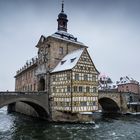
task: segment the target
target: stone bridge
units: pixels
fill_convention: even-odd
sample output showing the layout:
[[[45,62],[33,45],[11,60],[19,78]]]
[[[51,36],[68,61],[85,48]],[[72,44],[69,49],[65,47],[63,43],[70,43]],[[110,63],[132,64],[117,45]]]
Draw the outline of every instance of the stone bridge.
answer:
[[[22,102],[29,105],[30,106],[35,110],[40,118],[46,119],[50,119],[51,113],[49,104],[48,95],[46,92],[0,92],[0,108],[1,108],[8,105],[9,109],[13,110],[13,108],[17,102]],[[130,97],[138,99],[136,95],[131,93],[127,93],[111,92],[99,91],[99,98],[98,100],[101,107],[104,112],[112,112],[127,113],[125,112],[129,111],[128,104],[130,100]]]
[[[0,108],[4,107],[5,106],[9,105],[9,107],[14,107],[14,104],[17,102],[22,102],[27,104],[33,108],[37,113],[39,117],[45,119],[49,118],[50,113],[49,109],[48,94],[45,92],[0,92]]]
[[[130,93],[125,93],[115,92],[103,91],[99,91],[99,100],[98,98],[99,103],[102,108],[103,111],[106,112],[112,112],[125,113],[130,110],[128,108],[128,103],[130,98]],[[133,93],[131,96],[134,96]]]

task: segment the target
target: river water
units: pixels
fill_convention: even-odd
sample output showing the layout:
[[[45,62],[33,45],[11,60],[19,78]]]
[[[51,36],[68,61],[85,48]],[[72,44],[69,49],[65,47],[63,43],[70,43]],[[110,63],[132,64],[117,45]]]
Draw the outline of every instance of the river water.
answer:
[[[120,116],[116,115],[112,116],[104,115],[96,115],[96,119],[95,124],[63,124],[49,123],[45,121],[33,118],[32,118],[14,113],[10,114],[7,114],[6,107],[5,107],[1,109],[0,110],[0,140],[140,140],[140,116]]]

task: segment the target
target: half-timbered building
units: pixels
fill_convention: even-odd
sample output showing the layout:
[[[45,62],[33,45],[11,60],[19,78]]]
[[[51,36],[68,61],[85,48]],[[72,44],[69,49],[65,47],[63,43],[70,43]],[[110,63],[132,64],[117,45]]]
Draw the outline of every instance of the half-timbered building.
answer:
[[[84,49],[79,49],[68,54],[64,57],[54,69],[51,73],[51,94],[54,100],[53,105],[54,109],[62,111],[73,112],[71,113],[84,112],[93,112],[97,110],[98,110],[98,91],[97,89],[98,83],[97,79],[98,73],[92,61],[86,48],[82,48]]]
[[[87,49],[88,47],[84,44],[78,41],[76,37],[71,34],[67,32],[67,23],[68,21],[67,16],[64,12],[64,6],[62,2],[62,10],[57,19],[58,23],[58,31],[51,35],[46,38],[43,34],[40,38],[36,46],[38,49],[38,54],[36,59],[31,63],[27,63],[22,69],[18,71],[15,77],[16,79],[16,91],[44,91],[48,96],[50,109],[52,120],[59,121],[64,120],[79,120],[77,114],[88,112],[92,113],[98,109],[98,88],[97,90],[98,83],[97,79],[98,72],[89,54]],[[89,119],[84,119],[87,120]]]

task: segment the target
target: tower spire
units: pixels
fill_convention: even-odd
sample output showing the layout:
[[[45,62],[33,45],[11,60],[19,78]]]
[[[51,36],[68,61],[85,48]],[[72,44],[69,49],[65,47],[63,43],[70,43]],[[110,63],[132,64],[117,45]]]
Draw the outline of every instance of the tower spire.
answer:
[[[64,0],[62,0],[62,9],[61,11],[63,14],[64,10]]]
[[[67,33],[67,23],[68,21],[67,16],[64,12],[64,0],[62,0],[62,8],[60,13],[59,13],[57,21],[58,21],[58,31],[66,31]]]

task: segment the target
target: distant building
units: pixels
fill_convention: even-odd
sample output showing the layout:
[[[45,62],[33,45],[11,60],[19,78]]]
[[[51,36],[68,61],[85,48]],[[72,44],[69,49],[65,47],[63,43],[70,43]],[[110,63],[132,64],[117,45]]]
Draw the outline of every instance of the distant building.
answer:
[[[115,83],[114,84],[110,77],[105,75],[106,74],[100,74],[99,77],[99,85],[98,89],[101,91],[106,91],[110,92],[108,91],[113,92],[117,92],[118,91],[117,86]]]
[[[127,76],[119,78],[121,79],[115,83],[113,82],[112,81],[110,77],[103,75],[100,74],[99,77],[99,88],[97,88],[101,91],[107,91],[114,92],[118,92],[127,93],[125,92],[130,93],[136,93],[136,94],[140,93],[140,89],[139,82],[135,80],[134,79]]]
[[[127,92],[134,93],[138,94],[139,92],[139,82],[135,80],[134,79],[127,76],[125,77],[121,77],[119,82],[118,80],[117,83],[116,83],[118,87],[118,92]]]
[[[49,95],[51,111],[52,111],[52,116],[55,120],[56,112],[57,111],[74,113],[89,112],[93,112],[98,110],[98,72],[88,52],[87,47],[82,43],[76,40],[78,39],[67,32],[67,23],[68,21],[67,16],[64,12],[62,3],[62,10],[57,19],[58,23],[58,31],[51,35],[47,37],[42,35],[36,47],[38,48],[38,54],[37,58],[31,60],[31,62],[27,62],[25,66],[17,72],[16,77],[15,75],[16,81],[15,91],[45,91]]]

